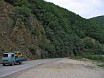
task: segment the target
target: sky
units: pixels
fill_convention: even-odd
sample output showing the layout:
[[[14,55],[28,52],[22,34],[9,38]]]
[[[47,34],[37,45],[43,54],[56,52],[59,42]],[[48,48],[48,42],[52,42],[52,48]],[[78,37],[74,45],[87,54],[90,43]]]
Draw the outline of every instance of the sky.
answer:
[[[104,15],[104,0],[45,0],[45,1],[54,3],[55,4],[67,9],[75,13],[80,15],[81,16],[85,18],[90,18],[98,16]]]

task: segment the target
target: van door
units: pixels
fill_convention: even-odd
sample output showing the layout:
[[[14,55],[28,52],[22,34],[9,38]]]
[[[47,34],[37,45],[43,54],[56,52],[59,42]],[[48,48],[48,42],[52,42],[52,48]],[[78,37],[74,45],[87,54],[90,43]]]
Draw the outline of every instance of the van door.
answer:
[[[13,54],[11,54],[11,61],[14,62],[15,62],[15,55]]]

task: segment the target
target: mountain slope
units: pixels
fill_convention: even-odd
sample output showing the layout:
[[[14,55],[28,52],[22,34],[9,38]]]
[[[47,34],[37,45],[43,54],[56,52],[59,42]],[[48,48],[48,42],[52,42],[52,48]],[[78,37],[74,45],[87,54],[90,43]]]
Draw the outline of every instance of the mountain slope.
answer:
[[[57,57],[61,57],[70,56],[81,55],[87,52],[91,54],[103,54],[104,52],[102,45],[104,42],[104,31],[101,31],[98,25],[94,22],[83,18],[76,14],[58,6],[53,4],[54,3],[49,3],[42,0],[4,0],[6,1],[1,1],[0,7],[1,5],[0,14],[2,17],[0,20],[3,20],[0,22],[0,26],[2,30],[0,31],[1,35],[0,38],[2,41],[0,47],[1,52],[7,51],[11,51],[18,50],[22,51],[30,58],[38,58]],[[5,25],[4,23],[5,21]]]
[[[78,15],[76,15],[76,14],[65,9],[55,5],[51,3],[47,3],[41,0],[35,1],[37,0],[29,0],[33,2],[31,2],[32,8],[32,13],[34,13],[40,21],[42,21],[44,27],[46,32],[47,37],[51,40],[52,44],[56,44],[55,46],[56,48],[58,44],[59,50],[59,51],[61,50],[63,52],[67,52],[64,50],[67,50],[69,54],[71,52],[73,53],[74,51],[74,54],[78,52],[83,52],[82,47],[85,50],[86,49],[85,46],[89,47],[88,46],[88,45],[85,45],[87,44],[82,42],[83,39],[87,40],[87,39],[89,40],[89,38],[87,37],[91,37],[92,39],[92,40],[90,39],[92,42],[93,40],[96,44],[97,46],[96,39],[99,42],[104,43],[104,31],[101,31],[99,27],[96,23],[89,20],[83,18]],[[94,50],[94,46],[92,47],[87,48],[87,50],[93,48]],[[57,45],[56,42],[58,41],[59,41]],[[59,48],[63,48],[62,50]],[[95,45],[94,42],[93,44]],[[92,44],[88,44],[90,45]],[[70,46],[70,50],[69,48]]]
[[[30,55],[32,59],[33,58],[40,58],[41,52],[39,51],[41,51],[39,47],[37,46],[39,45],[38,42],[40,43],[44,40],[46,39],[44,33],[45,32],[41,24],[33,14],[30,15],[29,20],[31,24],[32,24],[30,28],[33,29],[31,30],[30,30],[26,24],[24,24],[24,23],[21,19],[17,19],[16,20],[15,15],[12,10],[14,9],[14,7],[6,2],[2,1],[0,4],[1,8],[0,6],[0,48],[1,52],[7,51],[5,52],[11,51],[15,51],[15,50],[24,52],[30,59]],[[33,32],[32,30],[34,30],[36,30]],[[34,53],[32,52],[33,50],[34,52]],[[34,32],[36,33],[35,35]]]
[[[89,19],[94,21],[100,26],[104,29],[104,16],[100,16],[96,17]]]

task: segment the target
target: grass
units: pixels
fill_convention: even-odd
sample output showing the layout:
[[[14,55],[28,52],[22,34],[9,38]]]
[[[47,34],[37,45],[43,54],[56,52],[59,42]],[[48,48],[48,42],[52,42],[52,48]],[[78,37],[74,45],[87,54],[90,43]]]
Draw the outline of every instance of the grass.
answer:
[[[104,67],[104,56],[100,55],[91,55],[86,57],[88,58],[88,59],[96,61],[102,63],[97,65],[97,66],[102,67]]]
[[[100,55],[86,55],[85,58],[92,60],[98,61],[99,62],[103,62],[104,64],[104,56]]]
[[[103,67],[104,67],[104,64],[100,64],[96,66]]]
[[[96,66],[103,67],[104,67],[104,56],[100,55],[88,55],[86,56],[85,57],[85,58],[96,61],[99,63],[101,63]]]
[[[79,60],[83,58],[80,56],[74,56],[76,57],[71,57],[68,59],[72,58],[70,59]]]
[[[102,67],[104,67],[104,56],[100,55],[88,55],[84,56],[76,56],[71,59],[77,60],[81,60],[83,58],[89,59],[95,61],[99,63],[97,66]]]

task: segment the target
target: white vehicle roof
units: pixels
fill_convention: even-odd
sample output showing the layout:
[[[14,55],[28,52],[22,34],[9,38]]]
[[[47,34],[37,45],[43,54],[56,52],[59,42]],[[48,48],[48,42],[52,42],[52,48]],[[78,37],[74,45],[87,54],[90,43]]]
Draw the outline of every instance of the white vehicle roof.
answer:
[[[2,53],[5,54],[13,54],[15,53],[4,52],[6,53]]]

